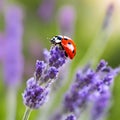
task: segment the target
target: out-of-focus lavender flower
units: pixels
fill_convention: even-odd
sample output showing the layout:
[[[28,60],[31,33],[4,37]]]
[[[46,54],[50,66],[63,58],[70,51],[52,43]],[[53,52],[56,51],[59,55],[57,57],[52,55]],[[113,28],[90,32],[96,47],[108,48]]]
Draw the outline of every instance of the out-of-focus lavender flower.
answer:
[[[11,46],[15,49],[15,52],[21,51],[22,49],[22,45],[23,29],[23,12],[21,7],[13,5],[14,6],[9,6],[6,8],[5,15],[5,26],[6,24],[5,30],[6,40],[11,42]]]
[[[70,113],[70,114],[64,114],[64,111],[58,112],[58,111],[56,113],[55,116],[53,116],[50,118],[50,120],[77,120],[76,116],[73,113]],[[64,114],[64,115],[63,114]]]
[[[10,6],[6,7],[5,16],[5,26],[6,24],[5,31],[5,38],[6,42],[5,53],[3,64],[4,69],[4,73],[5,83],[8,85],[14,86],[18,85],[21,79],[23,71],[23,63],[22,46],[23,29],[23,22],[22,24],[23,17],[23,13],[21,8],[17,6],[13,5],[14,6]]]
[[[114,10],[114,4],[112,3],[108,6],[105,17],[102,28],[105,29],[108,27],[111,19],[112,14]]]
[[[23,96],[24,104],[30,108],[35,109],[37,109],[45,102],[48,95],[48,89],[49,89],[51,84],[56,78],[59,71],[59,68],[64,64],[66,60],[65,51],[61,49],[57,46],[50,48],[50,51],[45,52],[49,55],[46,56],[49,56],[47,62],[37,60],[36,63],[36,67],[34,75],[34,78],[29,79],[27,82],[27,86],[23,94]],[[64,63],[63,61],[61,64],[56,66],[55,64],[60,60],[58,59],[64,59]],[[57,60],[55,60],[55,58],[57,55]],[[50,64],[50,59],[52,62],[52,64]]]
[[[38,14],[41,20],[42,19],[44,22],[48,22],[52,19],[55,7],[55,2],[57,1],[53,0],[42,0],[42,1],[38,9]]]
[[[101,60],[96,69],[94,70],[90,68],[88,68],[85,70],[78,70],[80,71],[76,74],[76,78],[75,80],[71,86],[69,91],[66,94],[63,102],[63,106],[62,111],[64,111],[64,113],[68,113],[70,112],[74,113],[75,116],[78,117],[80,116],[81,111],[85,110],[89,102],[93,102],[94,103],[93,112],[93,117],[95,116],[97,119],[94,120],[96,120],[102,116],[105,112],[109,105],[111,93],[110,90],[110,86],[112,83],[116,75],[120,72],[120,68],[117,68],[113,69],[109,66],[108,66],[106,61],[102,60]],[[94,110],[98,108],[100,109],[96,110]],[[98,113],[98,117],[97,115]],[[106,107],[103,107],[104,106]]]
[[[75,20],[76,20],[75,10],[73,6],[67,5],[69,6],[64,6],[61,8],[60,9],[60,10],[58,14],[58,18],[56,19],[58,19],[58,23],[61,35],[62,34],[63,35],[72,36],[74,33]]]
[[[106,89],[105,89],[99,94],[99,98],[97,95],[96,99],[92,100],[94,101],[93,104],[92,113],[91,120],[98,120],[102,117],[103,118],[105,114],[106,114],[108,109],[110,105],[110,102],[111,94],[107,86]]]
[[[32,109],[37,109],[46,102],[46,98],[48,97],[49,89],[47,88],[43,88],[41,85],[40,87],[36,80],[32,77],[33,78],[30,78],[27,82],[27,87],[24,93],[23,92],[23,96],[24,104],[28,107]]]
[[[69,114],[65,120],[77,120],[75,115],[71,114],[70,115]]]
[[[104,69],[104,67],[105,69],[108,63],[106,61],[102,60],[101,60],[97,67],[96,71],[100,71]]]
[[[4,33],[0,33],[0,61],[2,61],[4,57],[5,53],[5,50],[4,50],[6,43],[5,38],[3,34]]]

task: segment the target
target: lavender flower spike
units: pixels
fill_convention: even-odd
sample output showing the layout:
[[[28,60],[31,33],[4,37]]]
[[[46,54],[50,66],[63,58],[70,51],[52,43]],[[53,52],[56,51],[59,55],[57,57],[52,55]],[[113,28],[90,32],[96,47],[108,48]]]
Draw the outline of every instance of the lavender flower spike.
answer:
[[[111,19],[111,17],[114,11],[114,4],[112,3],[110,4],[109,4],[108,8],[107,8],[105,17],[102,28],[105,29],[108,27]]]
[[[116,68],[114,69],[107,65],[107,63],[105,60],[101,60],[96,69],[87,68],[86,70],[79,70],[79,72],[77,72],[75,80],[68,91],[65,95],[63,102],[63,105],[61,111],[58,113],[61,113],[61,117],[65,115],[62,115],[67,113],[67,114],[72,112],[75,116],[77,118],[79,118],[81,111],[85,110],[88,106],[88,103],[92,102],[94,105],[92,112],[92,120],[97,120],[107,113],[106,112],[108,109],[110,101],[111,96],[110,85],[112,85],[113,82],[116,76],[120,72],[120,68]],[[62,112],[63,110],[64,112],[64,113]]]
[[[35,70],[34,77],[30,78],[27,82],[27,86],[23,94],[22,93],[24,103],[27,107],[28,108],[25,113],[23,119],[24,120],[28,119],[28,117],[30,113],[30,109],[37,109],[41,107],[46,101],[48,97],[50,86],[53,82],[54,81],[56,80],[57,76],[58,73],[60,68],[66,61],[65,51],[61,49],[57,46],[55,46],[50,49],[50,53],[48,50],[45,55],[46,56],[48,56],[48,60],[46,62],[37,60],[36,62],[36,66]]]
[[[47,52],[50,54],[48,59],[48,63],[46,63],[43,61],[41,61],[37,60],[36,63],[36,67],[35,71],[34,78],[29,79],[27,82],[27,87],[23,94],[23,96],[24,104],[30,108],[34,109],[38,109],[44,102],[48,93],[49,84],[47,83],[48,81],[52,82],[52,80],[56,79],[59,69],[58,71],[58,67],[59,68],[64,64],[66,59],[65,52],[64,50],[59,50],[61,49],[57,46],[56,46],[49,51],[51,52]],[[42,85],[42,84],[45,84],[43,88]]]
[[[23,68],[24,64],[23,63],[22,46],[23,29],[23,13],[22,8],[18,6],[13,5],[11,6],[7,6],[7,8],[5,10],[5,20],[6,24],[5,31],[5,41],[6,43],[5,48],[5,52],[3,64],[5,83],[9,86],[15,86],[15,87],[20,84],[22,75],[23,73]]]
[[[46,88],[44,88],[40,86],[39,85],[34,78],[30,78],[27,82],[27,87],[23,94],[23,98],[24,102],[25,105],[32,109],[37,109],[42,105],[45,103],[47,96],[49,92],[50,91]]]
[[[64,35],[72,36],[74,33],[74,28],[76,17],[75,10],[73,6],[67,5],[69,6],[63,6],[60,10],[58,14],[58,21],[59,23],[58,24],[60,29],[60,33]]]

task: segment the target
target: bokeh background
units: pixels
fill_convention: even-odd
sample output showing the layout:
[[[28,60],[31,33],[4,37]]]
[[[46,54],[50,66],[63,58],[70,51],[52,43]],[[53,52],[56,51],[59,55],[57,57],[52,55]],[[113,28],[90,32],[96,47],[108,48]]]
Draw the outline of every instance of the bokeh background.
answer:
[[[120,0],[62,0],[32,0],[34,1],[26,0],[0,0],[0,120],[6,120],[4,119],[13,120],[7,116],[11,116],[15,114],[15,120],[21,120],[25,110],[22,100],[22,92],[24,91],[26,84],[26,80],[32,76],[34,72],[36,59],[43,60],[43,49],[45,48],[49,49],[51,45],[49,41],[52,37],[59,34],[66,35],[70,37],[75,41],[77,48],[77,53],[74,59],[69,63],[70,71],[65,76],[71,75],[72,79],[75,69],[82,65],[82,66],[93,60],[94,66],[101,59],[106,59],[111,67],[116,67],[120,65]],[[66,88],[62,89],[57,87],[56,94],[55,92],[52,99],[50,96],[49,104],[39,110],[33,111],[31,115],[30,120],[36,119],[41,115],[41,120],[46,120],[49,115],[55,110],[55,107],[58,107],[59,103],[62,98],[62,95],[65,91],[69,85],[69,83]],[[120,117],[120,77],[117,77],[114,84],[113,89],[113,95],[112,104],[108,115],[106,119],[109,120],[118,120]],[[108,10],[110,5],[112,5],[112,9],[109,16]],[[60,97],[58,99],[54,96],[59,93]],[[9,111],[13,111],[11,115],[9,115]],[[70,82],[64,82],[61,84],[66,84]],[[46,118],[43,117],[45,114]]]

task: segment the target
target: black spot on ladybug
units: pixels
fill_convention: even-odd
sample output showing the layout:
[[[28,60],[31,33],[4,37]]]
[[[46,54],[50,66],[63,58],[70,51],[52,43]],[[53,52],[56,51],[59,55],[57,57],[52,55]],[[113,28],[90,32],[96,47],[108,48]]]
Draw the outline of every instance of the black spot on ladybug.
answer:
[[[72,53],[76,52],[74,51],[73,49]]]
[[[72,43],[68,42],[69,45],[72,45],[70,44]]]
[[[64,40],[69,40],[66,38],[64,38]]]

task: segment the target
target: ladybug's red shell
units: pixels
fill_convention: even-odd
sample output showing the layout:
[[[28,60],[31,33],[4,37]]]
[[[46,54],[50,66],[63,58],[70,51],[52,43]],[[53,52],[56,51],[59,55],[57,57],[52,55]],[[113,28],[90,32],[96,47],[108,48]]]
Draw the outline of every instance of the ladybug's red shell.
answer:
[[[67,56],[71,59],[73,59],[76,54],[76,46],[74,42],[71,38],[64,36],[58,35],[56,36],[51,39],[51,43],[55,45],[57,45],[57,44],[61,46],[65,51]]]
[[[67,39],[64,39],[64,36],[61,42],[61,44],[69,58],[72,59],[73,59],[76,54],[76,46],[73,41],[74,40],[69,39],[65,40]]]

